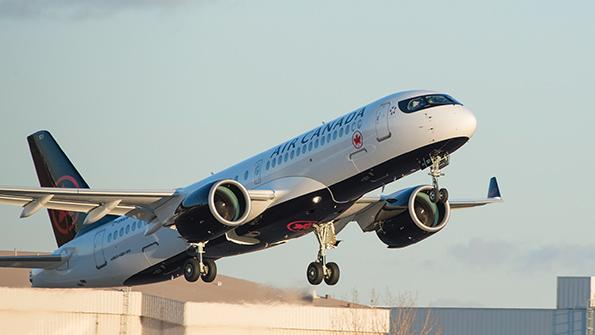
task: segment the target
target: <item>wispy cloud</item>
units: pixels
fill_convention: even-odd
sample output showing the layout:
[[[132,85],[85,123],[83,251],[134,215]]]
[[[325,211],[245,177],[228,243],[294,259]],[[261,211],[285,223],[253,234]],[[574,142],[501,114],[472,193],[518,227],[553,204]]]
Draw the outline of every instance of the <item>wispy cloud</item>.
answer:
[[[449,251],[449,252],[455,259],[468,266],[479,269],[489,267],[497,266],[508,263],[518,251],[517,246],[512,243],[504,241],[496,240],[472,239],[465,243],[452,246]]]
[[[92,0],[0,0],[0,18],[12,18],[16,19],[25,18],[36,18],[40,17],[53,18],[72,18],[76,19],[80,18],[101,17],[129,10],[152,8],[164,8],[175,7],[190,1],[185,0]]]
[[[530,246],[499,240],[472,239],[464,243],[450,247],[449,254],[464,265],[477,269],[504,268],[519,273],[548,273],[553,272],[571,274],[589,274],[595,271],[595,245],[549,244]]]

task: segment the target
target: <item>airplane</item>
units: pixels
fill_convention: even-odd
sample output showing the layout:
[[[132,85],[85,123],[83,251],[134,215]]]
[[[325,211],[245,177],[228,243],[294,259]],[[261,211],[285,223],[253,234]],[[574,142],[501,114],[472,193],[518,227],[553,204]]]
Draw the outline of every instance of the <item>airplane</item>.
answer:
[[[490,180],[487,198],[471,200],[450,200],[448,190],[439,186],[442,169],[450,163],[450,155],[466,143],[476,131],[476,118],[470,110],[449,94],[434,91],[414,90],[392,94],[287,140],[281,144],[188,186],[173,189],[144,191],[91,189],[48,130],[39,131],[27,137],[34,164],[41,187],[0,187],[0,203],[22,207],[21,218],[29,217],[44,208],[48,210],[58,249],[46,255],[0,257],[0,267],[31,268],[30,280],[33,287],[107,287],[140,285],[174,279],[182,275],[189,281],[213,282],[217,275],[216,259],[267,249],[314,232],[318,242],[317,257],[307,266],[306,276],[310,285],[336,285],[340,276],[339,266],[334,262],[327,262],[327,251],[338,246],[337,234],[350,222],[356,222],[363,232],[374,232],[388,248],[402,248],[419,242],[443,230],[450,219],[450,210],[486,205],[502,201],[496,178]],[[369,195],[369,193],[406,176],[428,168],[432,183],[409,187],[388,195]]]

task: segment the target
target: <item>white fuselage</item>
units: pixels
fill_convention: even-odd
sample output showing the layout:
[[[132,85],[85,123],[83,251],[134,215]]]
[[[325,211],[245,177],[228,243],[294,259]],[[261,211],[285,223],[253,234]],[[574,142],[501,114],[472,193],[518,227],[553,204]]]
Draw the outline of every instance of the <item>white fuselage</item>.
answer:
[[[437,92],[419,91],[410,91],[390,95],[305,133],[194,184],[180,189],[180,193],[187,194],[214,180],[235,179],[249,189],[272,189],[279,193],[271,206],[290,200],[318,189],[326,188],[394,158],[430,144],[458,137],[472,137],[476,127],[476,121],[471,111],[460,105],[443,105],[411,113],[403,113],[398,106],[399,101],[412,97]],[[188,249],[189,245],[174,228],[164,228],[151,235],[144,236],[146,222],[127,217],[120,217],[112,222],[105,224],[78,237],[56,250],[55,254],[70,254],[69,261],[57,270],[32,270],[31,277],[33,286],[48,287],[93,287],[120,286],[132,275],[157,264]],[[331,194],[336,202],[346,202],[356,200],[341,194]]]

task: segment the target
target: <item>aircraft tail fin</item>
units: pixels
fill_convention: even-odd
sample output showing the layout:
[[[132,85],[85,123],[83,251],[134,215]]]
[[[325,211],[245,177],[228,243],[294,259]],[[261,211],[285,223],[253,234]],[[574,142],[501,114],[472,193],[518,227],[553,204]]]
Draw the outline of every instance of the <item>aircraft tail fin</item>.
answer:
[[[48,131],[43,130],[35,133],[27,137],[28,142],[35,167],[41,187],[75,188],[89,188],[88,185],[69,159],[52,136]],[[84,221],[86,214],[59,210],[48,210],[51,223],[58,246],[65,244],[74,238],[79,227]]]

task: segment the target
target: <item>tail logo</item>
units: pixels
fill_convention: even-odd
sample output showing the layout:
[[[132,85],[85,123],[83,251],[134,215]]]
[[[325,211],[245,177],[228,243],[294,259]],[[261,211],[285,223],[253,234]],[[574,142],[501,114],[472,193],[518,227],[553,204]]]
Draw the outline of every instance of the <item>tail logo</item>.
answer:
[[[80,213],[64,211],[62,210],[51,210],[50,213],[52,223],[56,230],[65,235],[69,235],[74,231],[77,224],[79,220]],[[55,187],[60,188],[81,188],[75,178],[69,175],[66,175],[59,178],[55,183]]]

